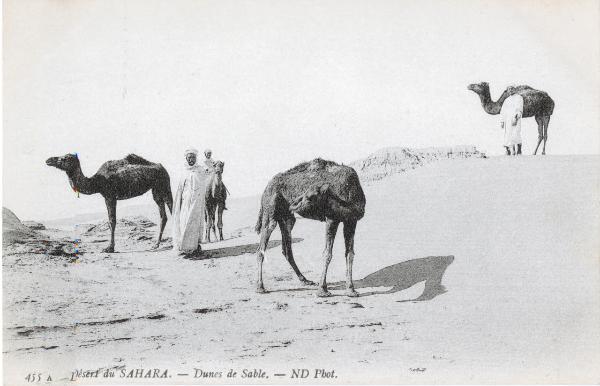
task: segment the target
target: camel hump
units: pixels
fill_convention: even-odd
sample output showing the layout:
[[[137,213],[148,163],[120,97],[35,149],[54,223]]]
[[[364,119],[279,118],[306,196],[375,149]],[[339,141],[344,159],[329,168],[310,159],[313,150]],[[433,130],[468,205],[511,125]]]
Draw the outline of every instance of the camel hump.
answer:
[[[342,167],[336,163],[332,161],[328,161],[320,158],[317,158],[310,161],[299,164],[283,173],[284,175],[291,174],[309,172],[327,171],[332,172],[336,171]]]
[[[126,161],[131,164],[144,165],[151,165],[155,164],[135,154],[130,154],[125,157]]]

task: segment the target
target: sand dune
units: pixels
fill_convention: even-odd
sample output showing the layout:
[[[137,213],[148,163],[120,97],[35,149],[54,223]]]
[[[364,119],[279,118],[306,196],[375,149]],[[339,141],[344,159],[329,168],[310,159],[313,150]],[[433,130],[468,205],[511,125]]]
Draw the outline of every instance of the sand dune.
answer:
[[[77,261],[38,259],[30,265],[14,264],[4,257],[4,342],[5,384],[26,383],[20,375],[33,366],[43,372],[52,369],[53,379],[69,378],[73,369],[169,367],[174,375],[170,383],[186,383],[175,373],[261,368],[271,375],[299,368],[335,370],[336,379],[310,379],[314,382],[459,383],[600,382],[600,299],[599,158],[595,156],[459,158],[438,162],[370,183],[365,189],[367,200],[366,216],[357,226],[354,274],[360,298],[342,297],[344,274],[343,243],[339,234],[328,276],[334,296],[326,299],[315,298],[315,288],[301,286],[280,252],[279,232],[275,232],[266,255],[264,274],[267,295],[254,293],[256,235],[251,231],[259,201],[250,198],[244,206],[229,205],[225,220],[226,241],[206,245],[207,255],[186,260],[165,247],[149,253],[146,240],[132,240],[126,223],[117,242],[118,254],[99,253],[102,234],[79,232],[84,253]],[[308,279],[317,280],[320,274],[324,224],[300,219],[293,233],[296,262]],[[143,233],[153,234],[157,226],[148,226]],[[278,378],[277,383],[294,382],[288,378]]]

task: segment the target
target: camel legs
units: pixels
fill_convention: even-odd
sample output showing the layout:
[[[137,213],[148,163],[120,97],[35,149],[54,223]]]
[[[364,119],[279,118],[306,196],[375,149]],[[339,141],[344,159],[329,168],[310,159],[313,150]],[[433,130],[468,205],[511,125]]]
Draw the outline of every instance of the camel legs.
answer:
[[[280,227],[282,238],[282,252],[288,262],[301,282],[306,285],[316,285],[316,283],[306,279],[297,266],[294,259],[292,249],[292,237],[291,232],[293,228],[296,221],[295,217],[292,215],[278,222]]]
[[[223,220],[222,220],[224,208],[224,203],[219,203],[217,206],[217,225],[219,232],[219,240],[223,242],[223,230],[222,232],[223,226]],[[216,233],[215,236],[216,238]]]
[[[547,140],[548,128],[550,117],[551,116],[544,116],[543,118],[542,116],[543,128],[543,137],[544,141],[542,151],[542,155],[544,155],[546,154],[545,149]]]
[[[352,276],[352,268],[354,256],[354,237],[357,223],[354,221],[345,221],[344,224],[343,230],[345,242],[346,270],[346,285],[347,289],[346,292],[347,296],[355,297],[360,295],[355,291]]]
[[[260,235],[260,239],[259,246],[257,252],[257,263],[258,267],[257,278],[256,291],[259,293],[266,293],[263,283],[262,272],[262,267],[264,259],[264,255],[267,247],[270,236],[277,224],[275,220],[271,219],[267,225],[262,227]]]
[[[208,242],[210,242],[210,229],[211,225],[210,216],[210,206],[207,202],[206,204],[205,211],[205,228],[206,226],[205,235],[205,240]]]
[[[114,252],[115,241],[114,239],[116,223],[116,212],[117,200],[112,198],[105,197],[105,201],[108,212],[109,224],[111,232],[111,236],[110,243],[108,247],[101,251],[104,252],[110,253]]]
[[[167,217],[164,202],[159,202],[161,203],[157,203],[159,206],[159,211],[161,220],[159,233],[158,236],[157,240],[153,248],[158,248],[162,240],[162,236],[167,222]]]
[[[328,292],[326,278],[328,266],[331,260],[332,256],[332,251],[335,237],[339,223],[338,221],[327,219],[326,226],[326,244],[323,253],[323,269],[319,285],[320,287],[317,296],[322,297],[327,297],[332,295],[329,291]]]
[[[212,215],[211,224],[212,224],[211,228],[215,237],[215,241],[218,241],[218,238],[216,230],[215,217],[215,212],[213,212]]]
[[[215,215],[217,208],[217,204],[213,201],[210,212],[209,213],[210,225],[208,229],[209,235],[209,242],[210,240],[210,231],[212,230],[213,233],[215,237],[215,241],[219,240],[218,239],[216,231],[215,216]]]
[[[167,217],[165,207],[165,203],[162,197],[153,190],[153,198],[157,205],[158,205],[161,222],[160,223],[160,227],[158,237],[156,242],[153,246],[152,249],[158,248],[161,242],[164,229],[167,222]]]
[[[538,125],[538,140],[537,145],[533,154],[535,156],[541,143],[544,138],[544,130],[543,117],[541,117],[535,116],[535,119]]]
[[[209,216],[210,218],[209,210],[210,212],[210,204],[206,202],[205,204],[204,217],[205,225],[204,223],[205,229],[205,236],[204,234],[205,241],[210,242],[210,235],[209,231],[210,223]]]
[[[206,209],[206,214],[205,218],[207,221],[205,235],[206,233],[206,240],[211,243],[211,230],[212,230],[215,236],[215,241],[217,238],[215,227],[215,209],[216,209],[214,204],[208,204],[207,202]]]

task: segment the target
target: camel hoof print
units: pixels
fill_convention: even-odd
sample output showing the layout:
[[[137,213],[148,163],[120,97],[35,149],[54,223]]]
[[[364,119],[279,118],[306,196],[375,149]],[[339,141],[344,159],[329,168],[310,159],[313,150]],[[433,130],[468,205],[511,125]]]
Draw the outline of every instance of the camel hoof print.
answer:
[[[329,291],[325,291],[321,290],[320,291],[316,293],[318,294],[315,296],[320,297],[331,297],[332,295]]]
[[[345,292],[346,296],[351,297],[358,297],[360,296],[359,293],[354,290],[349,290]]]

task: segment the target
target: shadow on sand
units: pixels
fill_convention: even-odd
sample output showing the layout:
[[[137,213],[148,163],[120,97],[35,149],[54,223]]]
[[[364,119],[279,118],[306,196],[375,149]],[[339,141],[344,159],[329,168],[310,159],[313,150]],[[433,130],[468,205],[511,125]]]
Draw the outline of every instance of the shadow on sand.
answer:
[[[184,256],[185,259],[194,260],[201,260],[228,257],[232,257],[250,253],[255,253],[257,250],[259,245],[257,242],[252,244],[240,245],[227,247],[203,250],[200,254],[188,255]],[[274,248],[282,244],[281,240],[273,240],[268,242],[267,249]],[[303,238],[293,238],[291,242],[295,243],[303,241]],[[203,243],[203,247],[207,246]]]
[[[398,302],[419,301],[429,300],[447,291],[441,283],[444,274],[447,268],[454,260],[454,256],[449,256],[433,256],[422,258],[414,259],[388,266],[368,275],[362,279],[354,280],[355,288],[392,287],[391,289],[383,291],[372,291],[359,294],[361,297],[382,294],[390,294],[407,289],[420,282],[425,281],[425,287],[423,292],[418,298],[410,300],[403,300]],[[345,282],[330,283],[331,289],[341,289],[345,288]]]

